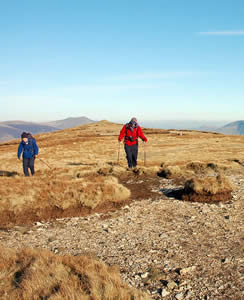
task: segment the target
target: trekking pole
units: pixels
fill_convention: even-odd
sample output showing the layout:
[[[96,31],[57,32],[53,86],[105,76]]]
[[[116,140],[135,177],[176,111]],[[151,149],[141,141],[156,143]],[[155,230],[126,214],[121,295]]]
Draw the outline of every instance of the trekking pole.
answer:
[[[38,157],[39,160],[46,165],[51,169],[52,169],[49,164],[48,165],[45,161]]]
[[[146,156],[145,145],[145,141],[144,143],[144,166],[146,166]]]
[[[118,156],[117,163],[119,166],[120,154],[120,142],[117,144],[119,144],[118,147]]]

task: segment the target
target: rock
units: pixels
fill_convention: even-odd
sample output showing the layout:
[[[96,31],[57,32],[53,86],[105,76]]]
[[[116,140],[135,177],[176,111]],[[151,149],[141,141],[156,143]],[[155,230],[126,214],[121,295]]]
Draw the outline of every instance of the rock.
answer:
[[[149,273],[147,272],[143,274],[141,274],[141,278],[144,279],[146,279],[148,277]]]
[[[180,275],[184,275],[187,274],[192,273],[196,270],[196,266],[191,266],[193,267],[184,268],[180,270]]]
[[[138,275],[136,275],[135,278],[136,281],[138,281],[142,278]]]
[[[176,282],[172,281],[170,281],[167,286],[168,289],[171,290],[175,289],[177,286]]]
[[[167,296],[171,293],[165,289],[163,289],[161,293],[161,296],[164,297],[165,297]]]
[[[183,297],[183,293],[179,293],[175,295],[175,298],[179,300],[182,299],[183,299],[184,295]]]
[[[108,224],[103,224],[102,227],[105,231],[106,230],[109,228]]]
[[[24,226],[15,226],[15,230],[22,234],[24,234],[28,233],[29,230],[30,229]]]
[[[36,222],[35,225],[38,226],[43,226],[44,224],[40,222]]]

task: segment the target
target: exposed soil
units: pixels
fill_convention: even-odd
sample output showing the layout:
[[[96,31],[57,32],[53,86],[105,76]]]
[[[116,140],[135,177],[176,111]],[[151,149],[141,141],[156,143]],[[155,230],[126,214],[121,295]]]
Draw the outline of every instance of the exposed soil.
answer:
[[[159,194],[160,179],[158,176],[140,175],[135,174],[137,173],[132,172],[130,173],[126,172],[119,177],[120,183],[124,185],[126,187],[131,191],[131,195],[130,200],[134,200],[151,199],[155,199],[157,198]]]
[[[185,193],[184,189],[182,192],[181,199],[185,201],[208,203],[224,202],[229,201],[232,199],[232,195],[231,192],[219,193],[214,194],[206,193]]]
[[[65,209],[65,210],[59,207],[55,207],[51,206],[47,208],[39,209],[28,209],[23,212],[19,212],[15,213],[13,211],[5,210],[2,212],[0,220],[0,228],[10,228],[16,225],[24,225],[31,224],[38,221],[46,221],[53,220],[57,218],[74,217],[88,216],[88,215],[96,213],[106,213],[110,211],[114,211],[130,203],[134,200],[151,199],[156,199],[159,194],[160,179],[158,176],[138,175],[133,172],[126,172],[121,175],[119,179],[120,183],[127,187],[127,188],[131,190],[131,196],[128,200],[121,203],[113,202],[104,203],[98,206],[94,209],[88,208],[81,205],[78,207],[72,207]],[[4,172],[2,176],[11,176],[8,172]],[[88,179],[91,175],[87,175]]]
[[[104,203],[98,206],[94,209],[88,208],[81,205],[65,209],[65,210],[59,207],[51,207],[40,209],[29,209],[23,212],[14,213],[13,211],[6,210],[2,213],[0,221],[0,228],[10,228],[16,225],[24,225],[39,221],[47,221],[54,220],[58,218],[75,217],[81,217],[96,213],[105,213],[119,209],[133,201],[138,201],[146,199],[151,199],[152,201],[158,198],[159,196],[164,199],[168,199],[168,197],[174,198],[179,200],[195,202],[210,203],[224,202],[231,200],[231,192],[222,193],[218,193],[214,195],[208,193],[202,194],[192,193],[186,192],[181,185],[182,181],[177,179],[171,180],[174,184],[174,189],[160,188],[161,182],[161,176],[144,174],[139,174],[135,171],[123,172],[119,177],[119,182],[129,189],[131,191],[131,195],[129,199],[121,203],[113,202]],[[4,173],[4,176],[12,176],[7,173]],[[96,175],[100,177],[104,175]],[[90,175],[86,176],[90,178]]]
[[[94,209],[87,208],[82,206],[78,207],[72,207],[65,209],[65,210],[59,207],[53,207],[41,209],[35,209],[37,210],[31,209],[27,210],[22,213],[20,212],[16,214],[12,211],[5,210],[2,213],[0,221],[0,228],[4,229],[5,228],[10,228],[16,225],[29,225],[35,222],[40,221],[47,221],[54,220],[58,218],[74,217],[78,217],[85,216],[96,213],[106,213],[110,211],[114,211],[119,209],[123,206],[128,204],[132,201],[130,200],[120,203],[112,202],[106,203],[99,205]]]

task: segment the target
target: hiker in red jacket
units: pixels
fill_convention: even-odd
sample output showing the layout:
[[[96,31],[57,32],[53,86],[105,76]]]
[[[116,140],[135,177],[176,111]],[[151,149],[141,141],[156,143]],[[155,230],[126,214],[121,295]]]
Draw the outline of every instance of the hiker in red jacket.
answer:
[[[145,142],[147,142],[147,138],[144,135],[141,128],[138,124],[136,118],[132,118],[130,122],[124,125],[122,129],[118,138],[118,139],[120,143],[124,137],[124,145],[129,168],[135,168],[137,165],[138,145],[138,137],[139,137]]]

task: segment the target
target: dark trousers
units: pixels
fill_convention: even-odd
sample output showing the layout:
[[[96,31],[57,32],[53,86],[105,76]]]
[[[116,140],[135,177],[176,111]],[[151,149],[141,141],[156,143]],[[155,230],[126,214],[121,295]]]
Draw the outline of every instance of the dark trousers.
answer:
[[[138,148],[138,144],[133,145],[131,146],[127,146],[129,145],[125,144],[125,148],[126,156],[128,162],[128,166],[129,168],[136,167],[137,165]]]
[[[34,171],[34,162],[35,158],[33,157],[31,158],[23,158],[23,168],[24,174],[25,176],[29,176],[29,172],[28,170],[30,167],[31,173],[33,176],[35,172]]]

